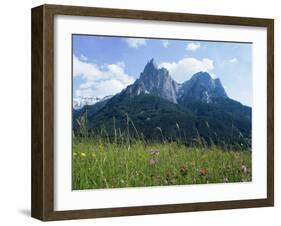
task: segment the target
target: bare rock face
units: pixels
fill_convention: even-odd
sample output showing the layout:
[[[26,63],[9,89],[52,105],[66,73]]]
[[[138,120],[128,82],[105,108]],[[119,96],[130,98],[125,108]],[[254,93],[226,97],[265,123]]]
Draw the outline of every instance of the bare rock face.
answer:
[[[199,72],[195,74],[194,74],[191,79],[183,83],[180,88],[178,92],[177,99],[178,97],[178,102],[183,103],[187,103],[191,102],[198,101],[205,103],[212,103],[218,98],[223,98],[223,99],[227,98],[227,95],[219,79],[213,79],[208,72]]]
[[[178,84],[173,80],[169,74],[169,72],[164,68],[158,69],[153,59],[151,59],[147,64],[144,69],[144,71],[140,74],[140,78],[136,80],[134,84],[128,86],[124,93],[125,94],[132,96],[136,96],[142,94],[150,94],[158,96],[163,98],[171,102],[176,103],[177,103],[177,92]]]
[[[227,98],[227,95],[219,79],[213,79],[208,72],[199,72],[193,75],[191,79],[181,84],[176,83],[171,77],[167,69],[163,68],[158,69],[153,59],[151,59],[146,65],[143,71],[140,75],[139,79],[136,80],[135,83],[127,87],[120,95],[127,95],[132,97],[137,96],[141,94],[149,94],[153,95],[158,96],[169,101],[173,103],[179,103],[186,104],[192,102],[199,101],[205,103],[212,103],[218,98]]]

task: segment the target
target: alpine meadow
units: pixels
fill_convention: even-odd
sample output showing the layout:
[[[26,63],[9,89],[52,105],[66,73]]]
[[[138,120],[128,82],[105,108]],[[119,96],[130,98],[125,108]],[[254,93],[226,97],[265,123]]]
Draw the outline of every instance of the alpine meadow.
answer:
[[[237,43],[138,38],[84,35],[73,35],[73,99],[72,122],[72,186],[73,190],[179,185],[218,183],[252,182],[252,154],[251,147],[252,139],[251,78],[251,43]]]

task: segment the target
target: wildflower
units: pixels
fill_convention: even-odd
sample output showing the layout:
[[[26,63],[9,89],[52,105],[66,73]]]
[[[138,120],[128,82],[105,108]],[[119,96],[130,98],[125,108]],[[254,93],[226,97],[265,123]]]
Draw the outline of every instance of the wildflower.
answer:
[[[184,165],[180,167],[180,172],[182,176],[186,176],[187,174],[188,168]]]
[[[83,151],[81,154],[82,157],[86,157],[86,155]]]
[[[248,171],[246,166],[245,165],[241,165],[240,170],[241,172],[246,173],[248,172],[246,171]]]
[[[228,183],[229,181],[227,177],[226,176],[223,180],[224,183]]]
[[[199,172],[200,177],[201,176],[205,176],[208,172],[209,171],[205,168],[201,168]]]
[[[157,162],[157,160],[153,158],[149,160],[149,165],[151,166],[155,166]]]
[[[173,173],[169,172],[166,173],[166,178],[164,182],[166,183],[164,184],[176,184],[177,182],[177,178]]]
[[[159,156],[160,155],[160,151],[158,150],[152,150],[151,149],[150,154],[154,156]]]

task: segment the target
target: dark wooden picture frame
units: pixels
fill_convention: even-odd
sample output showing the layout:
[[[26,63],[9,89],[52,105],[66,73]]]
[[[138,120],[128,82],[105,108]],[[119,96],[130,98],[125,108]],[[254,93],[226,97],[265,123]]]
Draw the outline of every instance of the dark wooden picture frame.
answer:
[[[213,210],[243,208],[274,206],[274,19],[269,19],[238,17],[175,13],[131,10],[69,6],[51,5],[43,5],[32,9],[32,123],[32,188],[31,213],[32,217],[45,221],[57,220],[108,217],[134,215],[169,213],[193,211]],[[93,209],[84,209],[65,211],[54,211],[54,143],[53,139],[54,127],[54,61],[54,15],[87,16],[149,20],[162,21],[187,22],[214,24],[232,25],[265,27],[267,30],[267,198],[263,199],[255,199],[232,201],[205,202],[203,203],[184,203],[163,205]]]

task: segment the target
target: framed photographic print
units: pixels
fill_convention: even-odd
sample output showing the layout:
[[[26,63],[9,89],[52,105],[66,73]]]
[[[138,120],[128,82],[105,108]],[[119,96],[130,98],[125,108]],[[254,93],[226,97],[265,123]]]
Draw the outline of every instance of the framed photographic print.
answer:
[[[268,19],[205,15],[52,5],[43,5],[32,9],[32,217],[43,220],[58,220],[196,211],[273,206],[274,200],[274,20]]]

